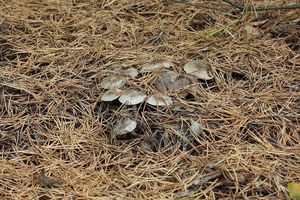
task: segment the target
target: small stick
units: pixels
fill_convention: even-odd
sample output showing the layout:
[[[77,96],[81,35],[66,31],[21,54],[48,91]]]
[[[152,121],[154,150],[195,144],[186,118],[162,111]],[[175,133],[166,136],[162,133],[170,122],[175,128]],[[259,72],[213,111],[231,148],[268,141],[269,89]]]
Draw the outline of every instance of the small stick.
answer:
[[[243,10],[243,6],[236,3],[232,2],[228,0],[222,0],[227,3],[233,7],[235,7],[240,10]]]
[[[252,12],[250,11],[260,11],[279,10],[285,10],[300,9],[300,4],[298,3],[286,5],[278,6],[266,6],[248,7],[243,7],[243,6],[236,3],[232,2],[228,0],[222,0],[227,3],[237,9],[229,10],[230,14],[231,13]],[[224,12],[228,12],[228,10],[223,9],[215,7],[215,6],[208,5],[204,5],[199,3],[193,3],[183,0],[175,0],[173,1],[167,1],[167,3],[180,3],[193,6],[197,8],[202,8],[214,10]]]

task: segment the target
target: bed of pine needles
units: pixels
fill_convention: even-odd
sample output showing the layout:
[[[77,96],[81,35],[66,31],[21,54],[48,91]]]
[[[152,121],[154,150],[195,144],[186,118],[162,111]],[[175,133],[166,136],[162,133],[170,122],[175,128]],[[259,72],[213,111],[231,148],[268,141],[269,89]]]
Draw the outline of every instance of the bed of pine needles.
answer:
[[[195,1],[200,7],[182,2],[146,0],[142,1],[126,0],[115,1],[53,0],[1,0],[0,8],[0,197],[4,199],[288,199],[287,183],[300,181],[300,122],[300,32],[299,10],[249,11],[243,13],[225,12],[233,8],[223,1]],[[103,89],[99,86],[104,76],[114,73],[115,69],[122,67],[140,67],[156,59],[167,59],[173,61],[175,71],[182,72],[183,65],[191,59],[205,59],[212,65],[213,81],[200,82],[188,98],[175,98],[177,107],[182,107],[181,114],[171,108],[147,108],[143,105],[133,108],[99,101]],[[110,114],[116,117],[128,113],[134,113],[140,125],[135,134],[118,139],[111,131]],[[184,124],[188,116],[198,120],[203,126],[202,133],[194,137],[188,148],[182,148],[182,137],[170,124]],[[270,4],[283,5],[284,1],[249,1],[245,3],[250,7]],[[158,147],[157,136],[164,137],[164,144]]]

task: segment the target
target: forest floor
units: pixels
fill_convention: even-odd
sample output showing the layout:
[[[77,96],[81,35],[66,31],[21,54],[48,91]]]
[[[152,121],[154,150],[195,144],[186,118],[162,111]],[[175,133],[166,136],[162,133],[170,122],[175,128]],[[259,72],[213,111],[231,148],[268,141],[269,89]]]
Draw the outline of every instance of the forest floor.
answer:
[[[0,165],[0,198],[7,199],[290,199],[287,189],[288,182],[300,182],[300,42],[300,10],[285,10],[253,11],[252,6],[285,5],[287,1],[245,1],[244,12],[225,1],[197,1],[193,3],[169,1],[135,0],[106,1],[60,0],[1,0],[0,5]],[[146,95],[132,95],[132,106],[117,97],[107,100],[103,96],[112,85],[104,83],[108,79],[120,80],[117,92],[123,95],[126,90],[139,91]],[[193,59],[206,63],[206,78],[196,77],[186,73],[184,65]],[[150,103],[149,99],[152,94],[163,95],[169,101],[157,106]],[[181,77],[174,82],[161,77],[161,73],[172,73]],[[168,85],[167,89],[157,82],[159,76]],[[128,68],[132,70],[128,76],[119,75]],[[149,66],[158,69],[145,70]]]

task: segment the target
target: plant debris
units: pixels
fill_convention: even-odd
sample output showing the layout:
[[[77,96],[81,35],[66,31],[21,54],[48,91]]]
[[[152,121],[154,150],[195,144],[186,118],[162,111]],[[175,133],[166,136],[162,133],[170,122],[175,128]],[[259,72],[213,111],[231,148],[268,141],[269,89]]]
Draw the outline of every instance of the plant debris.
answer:
[[[248,36],[252,37],[256,37],[260,35],[260,33],[258,29],[250,25],[246,25],[244,28],[244,30]]]
[[[292,199],[296,200],[300,200],[300,184],[298,183],[288,183],[287,190],[288,188],[289,195]]]
[[[55,185],[54,181],[50,179],[50,178],[45,175],[45,171],[43,168],[40,173],[36,174],[36,180],[38,184],[45,188],[51,188],[55,186]]]

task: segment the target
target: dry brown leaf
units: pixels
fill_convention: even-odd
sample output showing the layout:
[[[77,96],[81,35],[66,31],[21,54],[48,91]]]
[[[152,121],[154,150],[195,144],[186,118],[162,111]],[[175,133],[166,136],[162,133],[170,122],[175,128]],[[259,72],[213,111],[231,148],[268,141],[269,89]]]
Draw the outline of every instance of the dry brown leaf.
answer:
[[[199,31],[200,31],[206,28],[210,25],[211,25],[215,24],[216,20],[213,17],[213,16],[206,13],[198,13],[195,15],[194,16],[190,22],[189,26],[193,28],[194,30]]]
[[[148,142],[144,142],[144,141],[140,143],[140,147],[144,150],[148,151],[152,151],[152,147],[150,143]]]
[[[252,37],[256,37],[260,35],[260,33],[259,29],[254,27],[250,25],[246,25],[243,30],[244,30],[244,31],[248,36]]]
[[[35,175],[36,180],[38,184],[45,188],[51,188],[55,186],[55,184],[53,180],[46,176],[44,168],[43,170],[42,168],[41,172]]]
[[[259,21],[251,22],[251,25],[255,27],[260,26],[261,26],[267,22],[269,20],[267,19]]]

